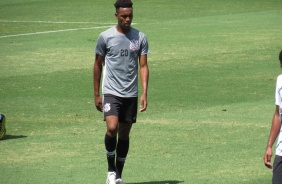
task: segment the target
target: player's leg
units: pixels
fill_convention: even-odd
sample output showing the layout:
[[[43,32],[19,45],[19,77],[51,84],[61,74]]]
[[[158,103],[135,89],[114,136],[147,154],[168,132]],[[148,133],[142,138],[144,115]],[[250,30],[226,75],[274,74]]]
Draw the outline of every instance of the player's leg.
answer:
[[[274,160],[273,169],[273,173],[272,184],[281,184],[282,178],[282,156],[278,156],[276,155]]]
[[[108,116],[106,117],[107,131],[105,137],[105,145],[107,158],[108,166],[108,173],[107,177],[106,184],[115,184],[116,178],[116,166],[115,162],[116,156],[117,135],[118,125],[118,117],[116,116]]]
[[[105,141],[105,145],[107,158],[108,166],[108,174],[106,182],[108,184],[115,184],[116,182],[116,166],[115,162],[116,158],[116,149],[117,141],[118,123],[119,119],[118,117],[120,106],[119,99],[116,97],[112,95],[104,95],[103,104],[104,116],[106,123],[107,131],[106,129]]]
[[[136,122],[137,108],[137,98],[133,97],[135,98],[127,98],[123,99],[123,104],[121,112],[119,118],[120,123],[119,124],[118,136],[117,151],[116,165],[117,171],[117,178],[121,178],[122,173],[125,161],[128,153],[129,147],[129,136],[132,126],[132,124]]]
[[[118,125],[118,118],[119,117],[111,115],[113,116],[108,116],[106,117],[106,121],[107,129],[105,137],[105,145],[107,158],[108,164],[108,172],[115,172],[116,170],[115,160],[116,154],[117,137]]]
[[[116,170],[117,178],[121,178],[122,172],[123,171],[124,163],[125,163],[129,148],[129,136],[132,125],[133,124],[126,124],[120,123],[119,126],[118,136],[117,151],[116,166]]]

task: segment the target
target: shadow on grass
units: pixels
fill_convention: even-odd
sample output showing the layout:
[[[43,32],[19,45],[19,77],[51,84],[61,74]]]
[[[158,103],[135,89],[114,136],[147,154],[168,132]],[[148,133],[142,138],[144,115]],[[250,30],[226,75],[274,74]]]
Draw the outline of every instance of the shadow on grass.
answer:
[[[145,182],[131,183],[126,183],[129,184],[177,184],[185,182],[183,181],[169,180],[171,181],[159,181]]]
[[[25,138],[28,136],[20,135],[5,135],[5,136],[2,140],[2,141],[6,140],[13,139]]]

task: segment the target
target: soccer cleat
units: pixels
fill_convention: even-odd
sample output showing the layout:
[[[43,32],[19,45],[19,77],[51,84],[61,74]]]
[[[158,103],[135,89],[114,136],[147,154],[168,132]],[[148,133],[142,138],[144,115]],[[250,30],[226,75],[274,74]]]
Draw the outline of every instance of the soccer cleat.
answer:
[[[117,179],[116,180],[116,184],[124,184],[121,178]]]
[[[2,114],[0,114],[0,139],[3,139],[6,133],[5,122],[5,116]]]
[[[116,173],[114,172],[108,172],[106,183],[107,184],[116,184]]]

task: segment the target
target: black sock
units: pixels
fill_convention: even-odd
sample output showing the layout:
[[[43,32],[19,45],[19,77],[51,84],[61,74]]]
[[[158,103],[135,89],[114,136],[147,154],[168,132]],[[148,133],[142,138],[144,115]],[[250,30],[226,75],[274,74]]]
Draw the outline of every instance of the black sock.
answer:
[[[115,156],[116,146],[117,140],[115,135],[115,137],[111,137],[106,134],[105,137],[105,145],[107,158],[108,164],[108,171],[110,172],[114,172],[116,171],[115,160]]]
[[[117,150],[116,167],[116,178],[121,178],[122,173],[124,165],[129,148],[129,140],[123,140],[119,139],[118,142],[117,146]]]

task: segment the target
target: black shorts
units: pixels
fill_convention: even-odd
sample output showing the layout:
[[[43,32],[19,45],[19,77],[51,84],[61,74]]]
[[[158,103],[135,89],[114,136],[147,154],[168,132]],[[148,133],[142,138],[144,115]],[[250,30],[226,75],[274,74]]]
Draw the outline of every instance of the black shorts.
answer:
[[[106,118],[106,116],[113,115],[118,117],[119,121],[119,123],[134,123],[136,122],[137,112],[137,97],[130,97],[128,98],[120,97],[113,95],[109,94],[105,94],[103,97],[103,106],[104,118]]]
[[[280,156],[276,155],[274,160],[273,167],[273,171],[272,184],[281,184],[282,182],[282,156]]]

